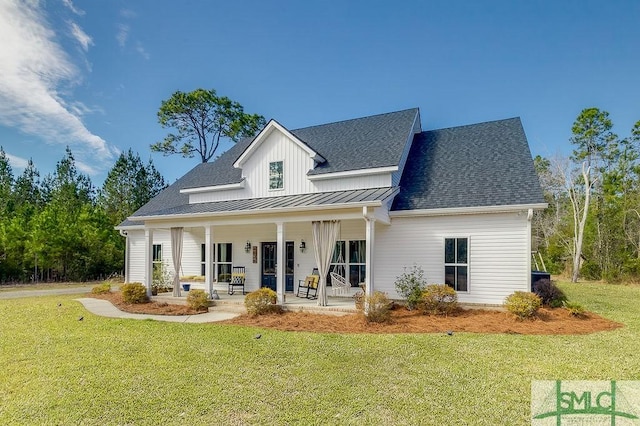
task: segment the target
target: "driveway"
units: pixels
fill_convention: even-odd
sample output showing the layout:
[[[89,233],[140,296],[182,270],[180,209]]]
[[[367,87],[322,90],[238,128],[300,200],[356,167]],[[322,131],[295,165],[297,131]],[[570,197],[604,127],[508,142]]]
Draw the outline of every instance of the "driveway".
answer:
[[[90,292],[95,285],[65,288],[47,289],[4,289],[0,291],[0,299],[10,299],[40,296],[60,295],[79,294],[85,294]]]

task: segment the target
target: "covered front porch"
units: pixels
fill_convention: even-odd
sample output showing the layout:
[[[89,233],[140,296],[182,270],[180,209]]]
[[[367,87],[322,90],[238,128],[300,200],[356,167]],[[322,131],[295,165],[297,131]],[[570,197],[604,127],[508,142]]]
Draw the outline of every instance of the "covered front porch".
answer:
[[[155,271],[159,268],[169,270],[176,283],[180,283],[180,277],[193,276],[204,277],[194,284],[192,288],[200,288],[211,294],[215,292],[221,297],[236,297],[228,294],[228,285],[234,267],[244,267],[244,292],[250,292],[266,286],[276,291],[278,303],[284,305],[354,305],[352,296],[364,287],[369,295],[375,290],[373,263],[376,226],[386,226],[390,223],[387,215],[378,213],[374,207],[364,206],[329,209],[292,212],[279,214],[270,212],[257,215],[248,212],[200,217],[148,218],[138,234],[145,237],[129,241],[128,235],[127,250],[141,250],[144,256],[138,259],[128,254],[126,258],[131,260],[125,269],[126,282],[139,281],[145,284],[150,295]],[[321,270],[317,301],[296,297],[298,287],[316,269]],[[329,272],[338,273],[351,286],[334,299]],[[312,228],[333,222],[337,228],[333,239],[320,241]],[[173,297],[179,296],[179,291],[174,290]],[[318,250],[325,252],[323,260]],[[321,289],[324,285],[324,296]]]
[[[355,313],[357,311],[353,297],[339,296],[328,296],[328,302],[327,306],[318,306],[317,301],[312,299],[301,298],[289,293],[285,293],[285,299],[282,305],[283,309],[290,311],[307,311],[315,313],[320,313],[336,315],[343,315]],[[230,295],[223,292],[215,302],[215,307],[210,309],[218,309],[222,311],[237,312],[246,313],[244,305],[245,295],[237,294]],[[171,293],[163,293],[151,297],[155,301],[163,301],[168,303],[185,304],[188,292],[182,291],[180,296],[176,297]]]

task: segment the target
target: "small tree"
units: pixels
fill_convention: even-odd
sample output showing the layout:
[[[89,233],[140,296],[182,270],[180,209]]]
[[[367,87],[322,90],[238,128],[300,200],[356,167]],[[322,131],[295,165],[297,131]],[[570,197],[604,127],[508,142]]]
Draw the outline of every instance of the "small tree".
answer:
[[[227,138],[234,142],[246,137],[254,136],[265,124],[265,120],[263,116],[256,114],[247,114],[239,103],[217,95],[215,90],[198,89],[188,93],[177,91],[167,100],[162,102],[158,114],[158,121],[163,128],[175,128],[177,132],[168,134],[163,141],[151,145],[152,151],[161,152],[165,155],[179,154],[186,158],[191,158],[197,153],[200,157],[202,163],[208,162],[217,151],[221,138]]]
[[[395,284],[396,291],[407,301],[407,308],[411,310],[418,306],[421,300],[423,292],[426,286],[426,280],[424,277],[424,272],[422,268],[416,265],[415,264],[409,272],[405,266],[404,268],[404,272],[396,279]]]

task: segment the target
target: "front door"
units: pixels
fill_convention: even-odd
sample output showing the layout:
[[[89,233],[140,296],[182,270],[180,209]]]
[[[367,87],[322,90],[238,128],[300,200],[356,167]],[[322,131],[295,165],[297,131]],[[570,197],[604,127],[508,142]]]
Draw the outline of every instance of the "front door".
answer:
[[[263,242],[261,248],[261,262],[262,266],[261,281],[261,286],[270,288],[276,292],[276,276],[277,254],[277,242]],[[286,242],[285,285],[285,291],[289,292],[293,292],[294,257],[294,243],[290,241]]]

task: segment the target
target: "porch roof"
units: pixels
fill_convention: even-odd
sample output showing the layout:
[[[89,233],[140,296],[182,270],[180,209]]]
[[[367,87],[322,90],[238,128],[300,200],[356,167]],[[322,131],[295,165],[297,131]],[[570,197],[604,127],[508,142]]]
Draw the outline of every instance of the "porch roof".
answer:
[[[142,225],[144,220],[178,216],[203,216],[207,215],[255,213],[264,211],[271,212],[303,210],[307,211],[314,208],[336,208],[353,207],[369,205],[380,205],[394,196],[399,190],[398,186],[377,188],[325,192],[249,199],[227,200],[215,202],[186,204],[148,212],[143,216],[132,216],[118,226],[120,228],[130,226]]]

